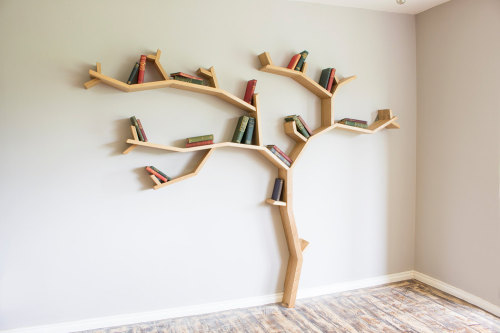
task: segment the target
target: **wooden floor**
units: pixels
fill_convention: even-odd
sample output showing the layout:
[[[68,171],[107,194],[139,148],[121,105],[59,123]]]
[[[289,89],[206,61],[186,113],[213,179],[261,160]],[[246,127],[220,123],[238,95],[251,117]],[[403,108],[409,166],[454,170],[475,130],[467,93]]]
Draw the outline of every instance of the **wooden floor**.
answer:
[[[171,319],[133,325],[86,331],[88,333],[120,333],[207,332],[288,332],[292,333],[315,332],[444,332],[500,332],[500,319],[468,303],[415,280],[396,283],[307,299],[298,300],[294,309],[287,309],[275,304],[251,308],[228,311],[204,315]]]

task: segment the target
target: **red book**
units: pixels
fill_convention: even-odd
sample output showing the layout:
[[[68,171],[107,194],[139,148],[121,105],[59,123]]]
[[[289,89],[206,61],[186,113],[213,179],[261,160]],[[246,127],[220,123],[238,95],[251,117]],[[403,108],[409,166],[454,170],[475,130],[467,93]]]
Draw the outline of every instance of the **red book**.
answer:
[[[186,148],[191,147],[201,146],[211,144],[213,144],[213,140],[205,140],[207,141],[203,141],[191,143],[186,143]]]
[[[327,91],[331,91],[331,90],[333,86],[334,79],[336,70],[335,68],[332,68],[330,74],[328,83],[327,87]]]
[[[292,163],[292,160],[282,151],[275,145],[272,145],[273,148],[288,161],[291,163]]]
[[[301,54],[295,54],[291,59],[287,67],[289,69],[295,69],[296,66],[301,56]]]
[[[250,104],[251,104],[252,99],[255,89],[257,81],[256,79],[248,81],[246,90],[244,98],[244,101]]]
[[[173,73],[169,75],[173,77],[176,76],[180,76],[193,79],[199,80],[203,80],[202,78],[191,75],[181,72],[176,72],[178,73]]]
[[[151,174],[152,174],[162,181],[165,182],[169,181],[168,180],[160,174],[152,169],[148,166],[147,165],[146,170]]]
[[[306,123],[300,115],[299,114],[298,118],[306,130],[309,134],[309,135],[313,135],[313,131],[311,129]]]
[[[140,130],[144,140],[142,141],[146,142],[148,141],[144,130],[142,126],[141,122],[138,118],[137,121],[137,123],[139,127],[139,131]]]
[[[146,55],[141,55],[139,66],[138,80],[137,83],[139,84],[144,82],[144,77],[146,62]]]

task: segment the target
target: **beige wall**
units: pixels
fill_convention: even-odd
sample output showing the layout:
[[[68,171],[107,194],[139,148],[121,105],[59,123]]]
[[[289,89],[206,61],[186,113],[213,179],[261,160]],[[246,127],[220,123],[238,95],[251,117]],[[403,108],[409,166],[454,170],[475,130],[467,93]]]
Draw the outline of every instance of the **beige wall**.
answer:
[[[417,15],[417,76],[418,88],[417,175],[416,270],[455,286],[500,306],[500,218],[499,214],[500,94],[500,0],[455,0]]]
[[[359,75],[336,96],[336,120],[348,116],[373,121],[378,108],[393,108],[403,129],[370,136],[337,131],[322,136],[308,147],[295,170],[295,212],[300,236],[312,243],[306,251],[300,288],[309,288],[410,270],[413,266],[414,255],[416,94],[415,21],[413,16],[284,1],[120,1],[116,0],[38,1],[4,1],[0,1],[0,143],[0,330],[11,328],[170,308],[267,295],[282,291],[288,254],[278,210],[265,204],[277,172],[260,154],[235,149],[217,150],[198,176],[155,192],[143,166],[152,164],[175,176],[192,167],[200,155],[167,153],[142,148],[121,156],[130,135],[128,117],[135,114],[143,123],[152,142],[181,145],[183,138],[213,132],[217,141],[229,140],[240,111],[212,97],[171,89],[126,94],[101,84],[88,91],[81,86],[88,78],[88,70],[100,60],[104,73],[125,81],[140,53],[163,50],[161,61],[168,72],[194,72],[199,66],[215,66],[221,87],[241,97],[247,80],[255,78],[261,98],[264,144],[276,144],[289,152],[293,143],[282,131],[283,116],[301,113],[312,126],[319,126],[319,100],[292,80],[258,71],[258,54],[269,50],[275,63],[283,66],[296,51],[309,50],[309,75],[318,80],[322,68],[335,66],[341,76]]]

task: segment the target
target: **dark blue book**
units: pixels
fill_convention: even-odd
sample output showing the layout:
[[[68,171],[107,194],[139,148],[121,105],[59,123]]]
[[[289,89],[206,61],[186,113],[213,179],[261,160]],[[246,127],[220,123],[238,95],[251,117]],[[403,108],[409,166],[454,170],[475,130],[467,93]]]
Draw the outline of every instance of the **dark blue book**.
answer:
[[[275,181],[271,198],[272,199],[276,201],[280,201],[281,199],[284,180],[280,178],[276,178]]]
[[[137,82],[138,75],[139,69],[139,64],[140,63],[136,62],[127,81],[127,84],[131,85],[132,84],[136,84]]]

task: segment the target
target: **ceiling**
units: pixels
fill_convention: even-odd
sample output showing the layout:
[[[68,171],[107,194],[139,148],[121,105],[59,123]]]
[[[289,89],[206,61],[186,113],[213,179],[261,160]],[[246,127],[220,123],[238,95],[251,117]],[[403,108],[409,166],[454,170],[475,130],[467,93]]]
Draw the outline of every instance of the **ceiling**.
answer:
[[[336,6],[360,8],[381,11],[410,14],[417,14],[440,4],[450,1],[451,0],[406,0],[406,3],[402,5],[398,5],[395,0],[291,0],[310,3],[317,3]]]

